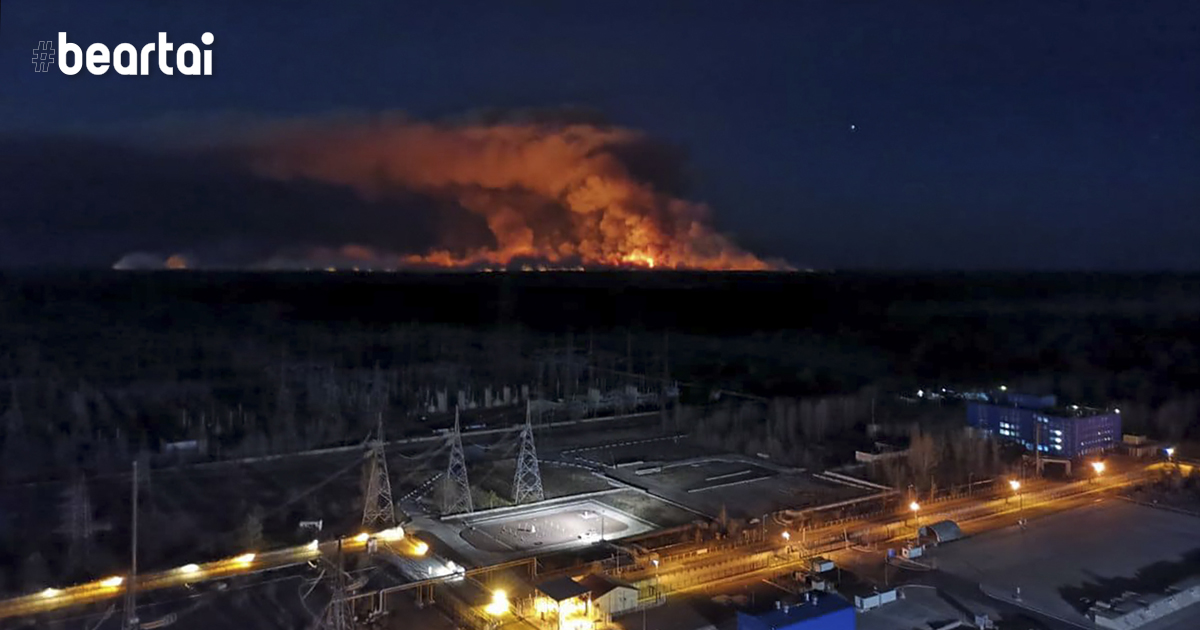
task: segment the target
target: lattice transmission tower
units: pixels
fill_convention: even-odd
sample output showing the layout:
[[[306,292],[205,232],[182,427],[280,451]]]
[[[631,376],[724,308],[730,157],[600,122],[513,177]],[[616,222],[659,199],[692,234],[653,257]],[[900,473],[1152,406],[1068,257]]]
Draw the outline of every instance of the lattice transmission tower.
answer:
[[[394,527],[396,523],[395,507],[393,502],[387,466],[383,430],[382,415],[380,413],[374,438],[370,445],[370,453],[367,460],[368,472],[368,481],[364,501],[362,520],[363,527],[369,531]]]
[[[454,430],[450,437],[451,443],[451,449],[445,484],[445,491],[443,499],[443,514],[452,514],[473,511],[473,503],[461,438],[461,434],[458,408],[456,406]]]
[[[62,523],[60,531],[66,535],[70,541],[69,558],[71,565],[77,567],[87,562],[93,537],[96,532],[92,505],[85,478],[81,475],[64,491],[61,506]]]
[[[339,539],[337,547],[334,583],[332,588],[331,599],[323,613],[316,629],[321,630],[352,630],[356,626],[353,613],[347,600],[348,592],[344,567],[344,559],[341,540]]]
[[[517,460],[513,484],[514,492],[514,502],[518,504],[529,502],[543,501],[545,497],[540,472],[539,462],[537,457],[531,420],[530,404],[527,400],[526,422],[521,432],[520,439],[520,450]]]

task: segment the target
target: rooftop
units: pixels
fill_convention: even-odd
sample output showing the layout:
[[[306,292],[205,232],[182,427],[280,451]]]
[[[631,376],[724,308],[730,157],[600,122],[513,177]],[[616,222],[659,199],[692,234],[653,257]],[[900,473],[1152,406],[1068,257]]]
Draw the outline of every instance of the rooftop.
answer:
[[[1035,397],[1006,395],[992,398],[982,404],[1000,407],[1006,407],[1024,409],[1037,412],[1042,415],[1059,418],[1082,418],[1108,415],[1120,413],[1115,410],[1072,404],[1032,404],[1028,402]]]
[[[623,587],[637,590],[636,587],[628,583],[603,574],[591,574],[578,581],[591,592],[593,599],[599,598],[617,588]]]
[[[919,532],[921,536],[934,536],[940,544],[941,543],[957,540],[962,537],[962,533],[961,529],[957,523],[951,520],[942,520],[921,527]]]
[[[589,588],[568,577],[563,577],[547,581],[537,585],[537,590],[556,601],[562,601],[580,596],[589,593]]]
[[[814,591],[810,591],[811,601],[791,604],[781,604],[779,608],[770,608],[738,613],[753,617],[772,628],[782,628],[804,620],[821,617],[846,609],[853,608],[852,604],[838,595]]]

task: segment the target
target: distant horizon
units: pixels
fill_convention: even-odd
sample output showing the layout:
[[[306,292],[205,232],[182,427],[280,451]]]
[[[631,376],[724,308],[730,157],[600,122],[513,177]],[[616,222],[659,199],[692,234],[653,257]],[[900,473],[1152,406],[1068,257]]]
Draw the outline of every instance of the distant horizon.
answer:
[[[5,2],[0,29],[0,81],[17,97],[0,100],[0,227],[0,265],[109,265],[137,251],[193,255],[204,265],[247,265],[275,259],[404,261],[461,266],[501,263],[520,256],[711,268],[764,268],[777,260],[818,269],[1200,270],[1200,95],[1199,2],[1176,0],[1079,6],[1021,0],[1004,3],[769,3],[743,7],[698,0],[681,12],[673,3],[612,2],[547,9],[479,2],[413,7],[403,2],[291,3],[284,21],[274,5],[251,3],[232,11],[216,0],[197,0],[146,11],[141,0]],[[76,44],[153,41],[163,31],[178,45],[214,34],[212,76],[126,76],[33,72],[29,50],[61,32]]]
[[[568,276],[604,275],[661,276],[676,275],[740,275],[749,277],[847,275],[928,275],[932,276],[953,275],[1080,275],[1139,276],[1200,276],[1200,269],[1061,269],[979,268],[975,269],[931,268],[853,268],[827,269],[753,270],[656,269],[608,268],[571,269],[567,268],[524,269],[419,268],[394,270],[350,269],[274,269],[202,267],[179,269],[158,268],[136,269],[118,269],[100,266],[0,266],[0,274],[79,273],[110,273],[114,275],[192,275],[215,274],[242,275],[306,275],[334,277],[407,275],[428,276],[476,276],[524,275],[535,276],[563,275]]]

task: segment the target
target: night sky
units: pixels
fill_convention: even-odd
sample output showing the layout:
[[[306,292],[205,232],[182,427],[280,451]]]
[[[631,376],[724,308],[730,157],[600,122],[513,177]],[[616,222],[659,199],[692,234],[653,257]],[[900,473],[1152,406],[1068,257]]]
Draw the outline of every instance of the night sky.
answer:
[[[147,152],[146,130],[242,116],[262,120],[401,112],[423,121],[562,111],[632,129],[671,147],[671,185],[681,197],[710,205],[717,228],[749,251],[806,268],[1200,270],[1200,4],[1194,0],[1095,2],[826,1],[822,2],[309,2],[97,0],[5,0],[0,15],[0,265],[108,265],[128,251],[254,250],[270,231],[270,249],[367,241],[378,247],[414,252],[434,231],[426,198],[421,212],[388,208],[418,202],[368,199],[335,184],[266,180],[204,155]],[[37,74],[32,70],[31,49],[62,31],[75,43],[144,44],[165,30],[177,45],[214,33],[212,77]]]

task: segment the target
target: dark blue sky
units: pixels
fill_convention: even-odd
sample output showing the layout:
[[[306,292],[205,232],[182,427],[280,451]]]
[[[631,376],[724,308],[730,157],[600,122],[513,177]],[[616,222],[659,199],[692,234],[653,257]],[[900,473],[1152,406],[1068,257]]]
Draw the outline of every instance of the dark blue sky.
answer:
[[[825,1],[821,2],[312,2],[98,0],[5,0],[0,15],[0,134],[84,136],[169,116],[186,117],[233,111],[270,117],[398,109],[426,119],[480,110],[578,105],[682,147],[688,155],[689,197],[711,204],[721,228],[758,253],[817,267],[1200,269],[1200,4],[1193,0],[1096,2]],[[30,49],[64,30],[75,43],[148,43],[162,29],[178,44],[215,34],[213,77],[35,74]],[[56,234],[90,230],[92,244],[126,229],[130,213],[61,221],[27,184],[19,196],[0,203],[0,248],[37,236],[53,246]],[[25,140],[3,147],[9,167],[30,149]],[[14,205],[50,215],[14,221]],[[0,264],[36,259],[10,253]]]

